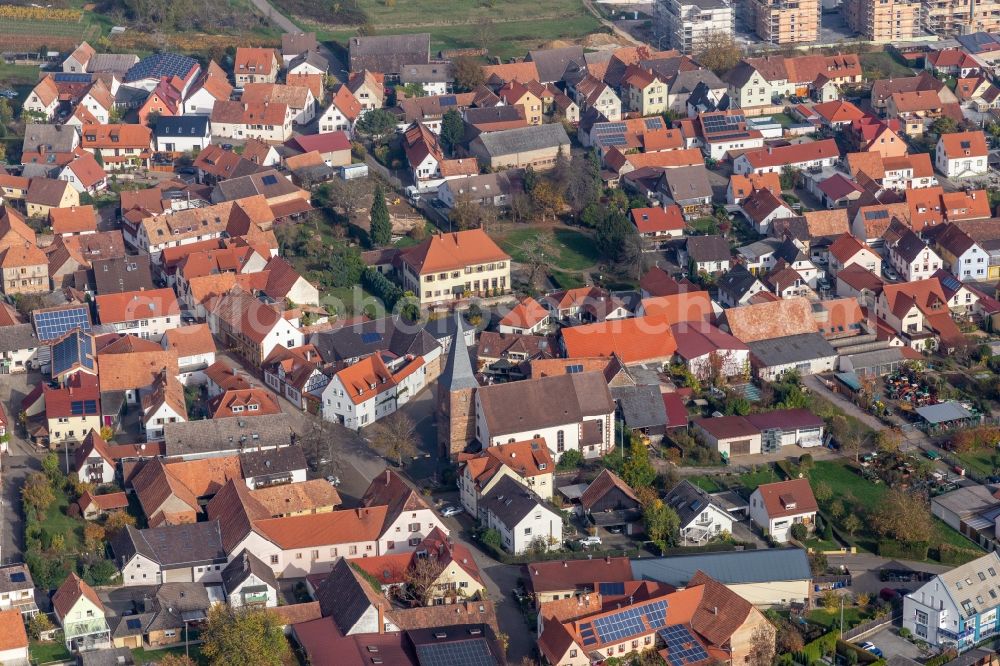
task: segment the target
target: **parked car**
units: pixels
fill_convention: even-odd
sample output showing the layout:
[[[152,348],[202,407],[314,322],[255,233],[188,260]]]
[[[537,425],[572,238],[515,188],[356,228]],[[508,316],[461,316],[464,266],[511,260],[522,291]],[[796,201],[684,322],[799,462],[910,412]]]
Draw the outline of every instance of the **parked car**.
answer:
[[[883,269],[884,276],[889,279],[895,281],[899,280],[899,276],[892,266],[886,265]]]
[[[445,517],[449,517],[457,515],[463,511],[459,507],[452,505],[447,505],[441,509],[441,515]]]
[[[864,650],[869,652],[877,657],[882,658],[883,654],[882,650],[877,647],[871,642],[864,642],[860,647]]]
[[[326,477],[326,480],[333,486],[338,486],[340,485],[340,481],[339,477],[331,475]]]
[[[602,542],[600,537],[596,536],[587,536],[580,539],[579,542],[582,546],[599,546]]]

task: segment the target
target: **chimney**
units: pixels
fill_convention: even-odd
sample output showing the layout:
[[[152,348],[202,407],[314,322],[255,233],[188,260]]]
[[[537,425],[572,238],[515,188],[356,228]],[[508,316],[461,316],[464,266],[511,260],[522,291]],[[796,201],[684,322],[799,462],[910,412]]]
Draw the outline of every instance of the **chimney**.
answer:
[[[717,606],[713,606],[712,613],[714,615],[718,615],[718,610]]]
[[[387,467],[385,473],[385,483],[388,484],[390,480],[390,471]]]

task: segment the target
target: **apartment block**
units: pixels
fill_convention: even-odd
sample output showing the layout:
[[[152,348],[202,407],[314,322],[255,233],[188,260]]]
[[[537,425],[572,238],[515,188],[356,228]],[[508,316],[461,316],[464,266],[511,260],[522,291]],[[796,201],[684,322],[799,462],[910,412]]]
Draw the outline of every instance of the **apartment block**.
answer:
[[[1000,32],[1000,0],[923,0],[921,14],[924,29],[936,35],[949,36],[979,32]]]
[[[845,0],[843,6],[845,19],[850,27],[867,40],[886,43],[894,41],[911,39],[921,34],[921,0]]]
[[[749,5],[753,13],[755,30],[759,38],[768,43],[777,45],[816,42],[819,36],[820,15],[821,5],[820,0],[749,0]]]
[[[696,51],[704,44],[707,37],[715,33],[720,33],[730,35],[735,34],[735,15],[733,5],[727,0],[658,0],[656,5],[657,32],[671,48],[687,54]]]

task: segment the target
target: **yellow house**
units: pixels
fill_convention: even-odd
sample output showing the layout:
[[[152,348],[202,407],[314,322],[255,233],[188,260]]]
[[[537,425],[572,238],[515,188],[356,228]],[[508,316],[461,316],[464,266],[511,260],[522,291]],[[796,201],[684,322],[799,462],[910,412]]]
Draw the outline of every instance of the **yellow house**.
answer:
[[[80,205],[79,194],[67,181],[44,178],[35,178],[31,181],[25,196],[26,209],[29,217],[48,217],[51,208],[67,208]]]
[[[668,102],[667,85],[654,73],[637,66],[633,65],[627,68],[623,82],[623,91],[630,110],[646,116],[664,113],[668,108]]]
[[[541,98],[532,92],[524,85],[516,81],[510,81],[497,92],[498,96],[505,101],[507,105],[522,105],[525,111],[525,116],[529,124],[540,125],[543,121],[543,106]]]
[[[55,388],[45,385],[42,394],[47,435],[50,449],[68,448],[73,451],[92,430],[100,432],[101,427],[100,392],[96,376],[78,372],[67,379],[64,386]],[[30,418],[32,410],[26,410]]]

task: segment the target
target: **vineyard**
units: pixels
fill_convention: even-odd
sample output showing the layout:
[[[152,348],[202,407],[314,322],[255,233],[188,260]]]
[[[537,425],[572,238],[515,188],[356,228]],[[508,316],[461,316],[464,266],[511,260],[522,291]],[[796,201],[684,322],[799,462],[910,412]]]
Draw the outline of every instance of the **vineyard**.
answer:
[[[0,52],[22,52],[33,51],[45,46],[48,50],[69,51],[85,40],[95,40],[98,35],[98,27],[86,21],[82,12],[74,9],[61,9],[27,6],[0,5]]]

